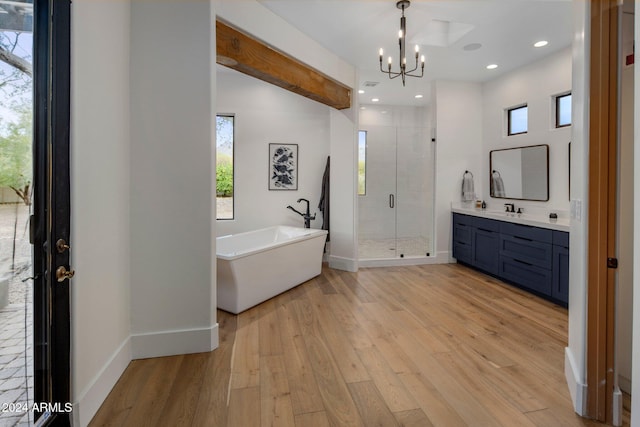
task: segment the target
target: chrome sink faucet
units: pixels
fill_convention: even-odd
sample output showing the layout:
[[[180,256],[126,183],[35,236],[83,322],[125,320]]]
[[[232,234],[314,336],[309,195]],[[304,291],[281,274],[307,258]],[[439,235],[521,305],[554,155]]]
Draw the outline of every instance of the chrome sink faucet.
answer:
[[[504,204],[506,208],[506,212],[511,213],[515,213],[515,207],[513,203],[506,203]]]

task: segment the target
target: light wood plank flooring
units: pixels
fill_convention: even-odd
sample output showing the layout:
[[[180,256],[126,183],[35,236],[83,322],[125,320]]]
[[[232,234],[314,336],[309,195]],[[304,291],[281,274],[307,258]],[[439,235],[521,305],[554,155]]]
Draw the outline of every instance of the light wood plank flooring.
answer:
[[[456,264],[390,268],[362,269],[356,274],[325,268],[320,276],[237,316],[219,311],[220,348],[208,353],[133,361],[92,421],[91,426],[378,426],[594,426],[599,424],[574,415],[564,377],[564,348],[567,344],[567,310]]]

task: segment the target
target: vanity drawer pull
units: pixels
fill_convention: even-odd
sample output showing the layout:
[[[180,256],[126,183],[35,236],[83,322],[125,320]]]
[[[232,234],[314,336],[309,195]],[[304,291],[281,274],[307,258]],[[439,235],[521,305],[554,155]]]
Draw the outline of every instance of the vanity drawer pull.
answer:
[[[531,242],[533,241],[533,239],[517,236],[512,236],[517,239],[526,241]]]
[[[521,264],[526,265],[530,267],[534,265],[533,264],[523,261],[519,260],[514,258],[513,261],[514,261]]]
[[[491,230],[483,228],[477,228],[477,230],[484,231],[484,232],[493,233],[494,231],[495,230]]]

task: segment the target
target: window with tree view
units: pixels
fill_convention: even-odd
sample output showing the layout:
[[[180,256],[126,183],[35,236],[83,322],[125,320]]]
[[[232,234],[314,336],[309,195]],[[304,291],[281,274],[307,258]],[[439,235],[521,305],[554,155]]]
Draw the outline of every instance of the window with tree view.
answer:
[[[216,120],[216,194],[217,220],[234,219],[234,163],[233,159],[234,145],[234,116],[230,115],[217,115]]]
[[[358,134],[358,195],[366,195],[366,147],[367,131],[359,131]]]

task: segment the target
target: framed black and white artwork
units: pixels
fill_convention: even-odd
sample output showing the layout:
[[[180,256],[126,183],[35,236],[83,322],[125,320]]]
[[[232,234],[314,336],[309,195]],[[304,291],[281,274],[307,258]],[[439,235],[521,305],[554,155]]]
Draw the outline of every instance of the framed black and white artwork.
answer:
[[[269,185],[269,190],[297,190],[298,186],[297,176],[298,168],[298,144],[287,144],[269,143],[269,168],[270,172]]]

